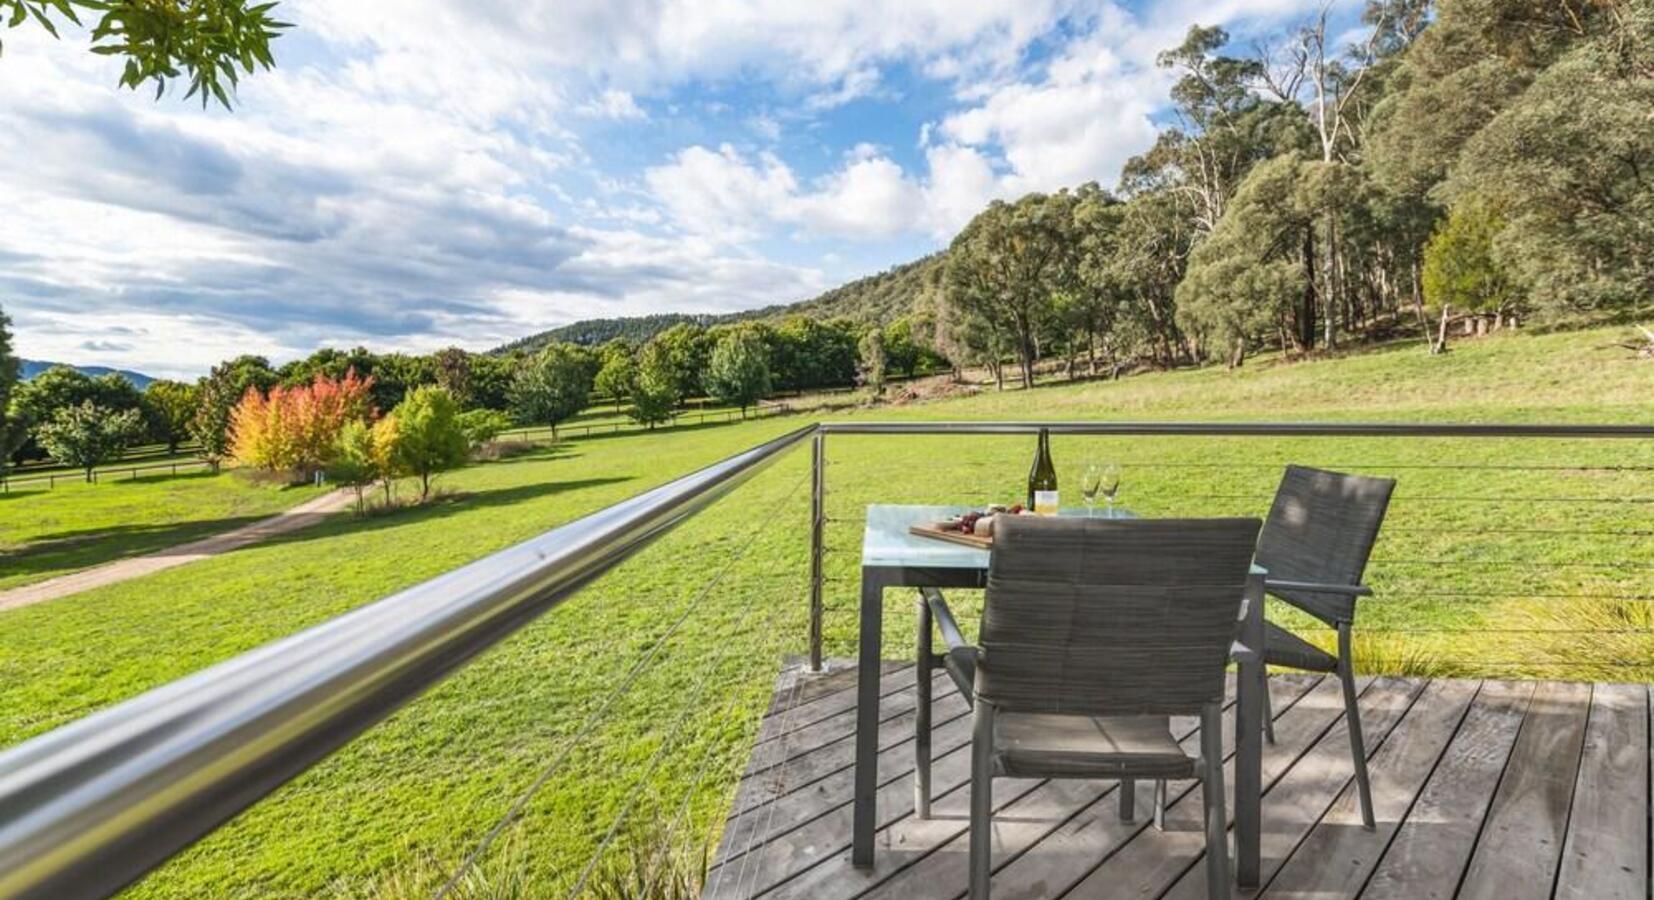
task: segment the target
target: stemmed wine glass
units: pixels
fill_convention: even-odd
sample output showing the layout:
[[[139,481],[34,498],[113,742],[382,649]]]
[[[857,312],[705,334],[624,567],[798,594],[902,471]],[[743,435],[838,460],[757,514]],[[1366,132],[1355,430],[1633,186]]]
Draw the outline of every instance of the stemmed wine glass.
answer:
[[[1117,493],[1121,485],[1121,469],[1117,464],[1108,463],[1101,466],[1098,477],[1098,488],[1104,494],[1108,518],[1115,518],[1115,501]]]
[[[1104,467],[1096,463],[1090,463],[1083,473],[1081,486],[1083,499],[1087,509],[1087,517],[1094,517],[1094,507],[1096,496],[1102,486]]]

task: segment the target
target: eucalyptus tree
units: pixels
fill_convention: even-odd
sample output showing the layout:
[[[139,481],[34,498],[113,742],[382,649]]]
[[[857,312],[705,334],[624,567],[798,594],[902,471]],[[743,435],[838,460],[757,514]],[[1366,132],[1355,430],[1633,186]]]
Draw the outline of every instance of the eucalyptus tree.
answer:
[[[1067,191],[1052,195],[1030,194],[1013,203],[995,201],[968,224],[949,246],[945,273],[950,299],[963,312],[982,319],[991,333],[1009,336],[1017,355],[1023,387],[1032,387],[1038,332],[1052,314],[1053,279],[1058,278],[1068,250],[1069,219],[1073,198]]]
[[[1186,277],[1177,289],[1178,318],[1186,331],[1193,334],[1205,355],[1221,359],[1232,368],[1242,364],[1251,345],[1264,335],[1275,335],[1283,345],[1303,342],[1305,330],[1313,337],[1313,323],[1306,329],[1303,319],[1314,315],[1313,292],[1312,209],[1306,207],[1304,185],[1308,164],[1296,154],[1286,154],[1256,167],[1241,186],[1218,228],[1192,251]]]

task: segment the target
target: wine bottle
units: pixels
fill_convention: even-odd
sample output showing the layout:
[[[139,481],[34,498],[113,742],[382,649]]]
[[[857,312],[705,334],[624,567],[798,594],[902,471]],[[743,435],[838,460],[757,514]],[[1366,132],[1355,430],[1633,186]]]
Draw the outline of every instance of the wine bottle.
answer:
[[[1039,432],[1038,445],[1028,480],[1028,497],[1027,510],[1042,515],[1056,515],[1059,510],[1059,498],[1056,471],[1051,457],[1048,430],[1042,427]]]

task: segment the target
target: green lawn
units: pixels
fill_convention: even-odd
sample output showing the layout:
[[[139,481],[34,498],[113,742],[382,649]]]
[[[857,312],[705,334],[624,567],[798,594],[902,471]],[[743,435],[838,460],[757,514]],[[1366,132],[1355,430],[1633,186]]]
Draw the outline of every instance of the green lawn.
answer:
[[[15,587],[87,567],[172,546],[256,521],[318,495],[316,489],[265,484],[233,474],[215,475],[203,470],[100,484],[61,482],[55,490],[18,492],[0,495],[0,589]]]
[[[572,749],[513,829],[505,851],[534,896],[551,895],[581,868],[622,808],[627,822],[691,847],[713,840],[782,655],[804,650],[808,454],[798,453],[624,565],[135,888],[134,896],[424,896],[553,758]],[[1380,595],[1363,608],[1364,660],[1387,670],[1629,678],[1650,675],[1617,663],[1654,657],[1654,641],[1626,630],[1648,626],[1647,601],[1554,596],[1654,597],[1654,446],[1612,441],[1094,439],[1055,438],[1054,454],[1068,495],[1085,460],[1110,458],[1125,466],[1124,504],[1146,514],[1262,514],[1286,460],[1396,475],[1402,482],[1371,575]],[[431,506],[362,520],[343,518],[271,544],[0,616],[0,746],[435,575],[804,423],[791,417],[728,426],[586,439],[444,476],[448,497]],[[1403,346],[1332,361],[1175,373],[860,412],[870,419],[1070,418],[1259,420],[1654,421],[1654,366],[1601,348],[1615,332],[1599,331],[1467,342],[1443,359]],[[870,502],[986,502],[1019,496],[1033,443],[1027,438],[838,437],[830,444],[828,643],[831,654],[851,652],[861,510]],[[642,656],[655,659],[578,745],[570,741]],[[911,622],[906,603],[888,604],[887,656],[905,655]],[[1620,633],[1588,636],[1556,631],[1608,625]],[[976,599],[958,597],[969,623]]]

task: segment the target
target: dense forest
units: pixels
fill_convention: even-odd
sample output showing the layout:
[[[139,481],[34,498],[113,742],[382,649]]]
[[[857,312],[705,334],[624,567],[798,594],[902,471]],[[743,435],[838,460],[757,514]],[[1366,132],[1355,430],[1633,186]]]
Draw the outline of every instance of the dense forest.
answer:
[[[803,301],[726,314],[667,314],[582,320],[522,338],[494,349],[493,354],[535,350],[551,343],[565,342],[594,347],[617,339],[640,343],[679,324],[707,327],[750,321],[778,324],[795,315],[824,320],[841,318],[860,323],[884,326],[911,314],[915,298],[922,294],[927,283],[942,266],[946,254],[938,253],[856,280]]]

